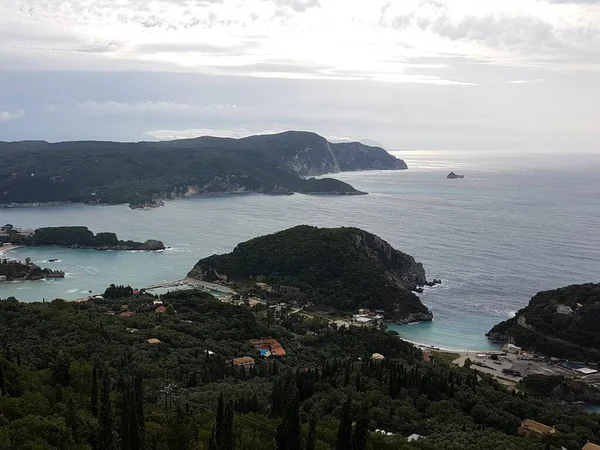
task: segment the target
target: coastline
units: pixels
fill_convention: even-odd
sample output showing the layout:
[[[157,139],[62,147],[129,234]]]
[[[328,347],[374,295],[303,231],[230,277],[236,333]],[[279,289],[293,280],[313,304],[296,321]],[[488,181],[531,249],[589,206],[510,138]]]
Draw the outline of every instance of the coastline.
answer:
[[[10,209],[13,208],[19,208],[40,207],[44,207],[61,206],[73,204],[88,204],[86,203],[82,203],[67,201],[60,201],[56,202],[40,202],[18,203],[0,203],[0,208]]]
[[[15,245],[9,244],[11,245],[6,245],[0,246],[0,257],[4,257],[6,253],[21,247],[24,247],[21,245]]]

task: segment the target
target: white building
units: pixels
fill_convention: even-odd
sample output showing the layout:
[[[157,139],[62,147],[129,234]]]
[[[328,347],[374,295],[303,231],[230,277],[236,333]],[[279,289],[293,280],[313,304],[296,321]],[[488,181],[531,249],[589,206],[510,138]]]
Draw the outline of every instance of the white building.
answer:
[[[557,311],[556,311],[558,314],[569,315],[573,313],[572,309],[569,306],[560,304],[560,305],[557,306]]]
[[[520,354],[522,349],[514,344],[508,343],[503,346],[502,351],[508,353],[519,355]]]

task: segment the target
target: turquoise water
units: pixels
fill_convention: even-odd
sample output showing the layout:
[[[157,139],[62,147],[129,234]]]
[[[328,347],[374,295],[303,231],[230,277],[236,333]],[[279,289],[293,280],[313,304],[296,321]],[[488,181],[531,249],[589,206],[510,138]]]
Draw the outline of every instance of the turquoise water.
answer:
[[[55,207],[0,209],[0,222],[29,228],[64,225],[84,225],[95,231],[114,231],[123,239],[160,239],[171,248],[163,252],[106,252],[52,248],[20,248],[9,255],[23,259],[28,256],[43,266],[66,271],[66,279],[0,285],[0,297],[14,296],[23,301],[59,298],[73,299],[102,292],[109,283],[126,284],[138,287],[182,278],[200,258],[216,253],[231,251],[238,242],[303,223],[321,226],[356,226],[378,234],[397,248],[410,254],[423,263],[429,278],[442,278],[443,284],[427,290],[420,296],[435,314],[435,322],[391,327],[411,341],[457,350],[484,350],[492,347],[484,335],[494,324],[511,316],[538,291],[575,283],[600,281],[600,176],[600,156],[516,155],[415,151],[398,153],[411,166],[409,171],[343,173],[336,176],[371,195],[339,197],[237,195],[228,197],[194,198],[168,202],[165,207],[149,210],[131,210],[124,206],[97,207],[73,205]],[[465,180],[446,180],[449,171],[466,174]],[[60,259],[55,263],[42,263],[49,259]]]

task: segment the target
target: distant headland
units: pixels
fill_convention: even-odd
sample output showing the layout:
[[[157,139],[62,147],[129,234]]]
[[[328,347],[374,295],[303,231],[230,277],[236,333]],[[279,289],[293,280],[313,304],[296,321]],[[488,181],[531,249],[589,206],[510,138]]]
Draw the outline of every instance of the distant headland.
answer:
[[[355,142],[333,143],[314,133],[294,131],[279,134],[252,136],[240,139],[207,137],[160,142],[129,143],[89,141],[50,143],[42,141],[0,142],[0,206],[8,207],[68,203],[107,204],[120,204],[127,203],[136,208],[156,207],[163,205],[163,200],[204,194],[259,193],[274,195],[290,195],[294,193],[329,195],[365,195],[347,183],[331,178],[308,178],[336,172],[367,170],[407,170],[405,162],[387,153],[384,149]]]

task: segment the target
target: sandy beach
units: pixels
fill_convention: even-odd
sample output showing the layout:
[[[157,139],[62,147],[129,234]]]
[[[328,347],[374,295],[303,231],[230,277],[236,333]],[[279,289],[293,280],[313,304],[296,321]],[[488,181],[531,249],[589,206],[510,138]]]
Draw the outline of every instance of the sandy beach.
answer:
[[[0,247],[0,257],[6,256],[5,255],[6,253],[17,248],[22,247],[19,245],[6,244],[1,246]]]

